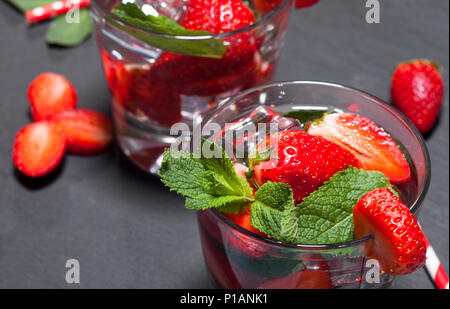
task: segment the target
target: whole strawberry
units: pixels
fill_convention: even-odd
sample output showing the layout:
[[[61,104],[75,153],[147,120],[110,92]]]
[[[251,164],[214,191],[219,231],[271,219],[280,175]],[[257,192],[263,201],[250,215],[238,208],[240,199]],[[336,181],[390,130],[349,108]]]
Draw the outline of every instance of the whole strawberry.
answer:
[[[431,130],[439,114],[442,103],[444,90],[444,83],[438,66],[434,63],[425,59],[421,59],[399,64],[393,73],[392,80],[391,92],[393,104],[410,119],[423,135]]]

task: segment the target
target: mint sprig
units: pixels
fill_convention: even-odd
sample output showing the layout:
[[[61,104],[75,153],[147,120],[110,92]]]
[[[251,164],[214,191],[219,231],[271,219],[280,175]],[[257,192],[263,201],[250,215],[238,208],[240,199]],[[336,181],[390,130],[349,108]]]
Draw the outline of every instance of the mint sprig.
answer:
[[[166,150],[163,155],[163,159],[159,173],[164,184],[174,191],[186,197],[185,207],[189,209],[198,210],[202,210],[210,208],[217,208],[221,211],[228,213],[239,213],[248,208],[250,202],[254,200],[252,196],[252,189],[248,183],[235,173],[231,160],[223,150],[215,144],[203,139],[201,145],[201,149],[209,149],[216,156],[212,158],[198,157],[194,154],[181,151],[174,151]]]
[[[122,25],[106,15],[106,19],[114,26],[140,40],[153,46],[169,52],[188,55],[215,58],[220,58],[226,53],[226,47],[222,41],[217,39],[197,40],[192,40],[178,39],[171,37],[165,37],[157,34],[147,33]],[[153,32],[175,36],[199,36],[212,35],[207,31],[198,31],[188,30],[171,19],[161,14],[157,16],[145,15],[139,7],[134,3],[120,3],[111,12],[120,19],[130,25]]]
[[[186,208],[196,210],[216,208],[220,211],[228,213],[240,213],[252,205],[250,214],[251,218],[251,225],[271,238],[284,242],[296,244],[325,244],[349,241],[353,239],[353,208],[362,196],[373,189],[383,187],[390,187],[389,179],[380,172],[363,170],[352,167],[337,173],[318,189],[305,198],[302,203],[296,206],[294,202],[292,190],[289,185],[282,183],[266,182],[252,195],[253,191],[247,181],[236,174],[231,160],[222,149],[215,144],[203,139],[200,148],[215,156],[208,158],[201,156],[197,157],[193,154],[179,151],[165,151],[160,172],[162,182],[172,190],[186,197]]]
[[[283,214],[289,209],[294,207],[293,193],[289,185],[282,183],[274,183],[269,181],[262,185],[255,194],[255,201],[251,208],[251,225],[257,229],[262,231],[270,237],[281,240],[281,232],[283,228]]]

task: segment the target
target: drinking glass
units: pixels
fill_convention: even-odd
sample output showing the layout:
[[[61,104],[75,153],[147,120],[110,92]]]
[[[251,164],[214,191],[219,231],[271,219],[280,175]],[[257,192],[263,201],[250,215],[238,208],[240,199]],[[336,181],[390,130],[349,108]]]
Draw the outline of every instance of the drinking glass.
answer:
[[[125,23],[113,15],[111,11],[121,0],[93,0],[91,5],[96,37],[107,81],[112,97],[113,112],[118,142],[125,155],[138,166],[151,173],[157,173],[164,148],[170,146],[176,137],[170,134],[170,127],[176,123],[185,123],[190,127],[221,100],[245,89],[270,82],[273,78],[291,8],[291,0],[285,0],[275,9],[266,13],[259,13],[255,8],[253,0],[243,1],[254,11],[256,22],[244,28],[215,35],[191,36],[176,36],[148,31]],[[151,34],[161,40],[170,39],[181,43],[196,41],[221,40],[227,49],[224,59],[219,59],[173,54],[144,42],[129,34],[132,30],[137,36]],[[176,20],[180,19],[189,0],[134,0],[141,7],[151,5],[152,10]]]
[[[237,225],[215,209],[198,211],[198,223],[204,257],[208,273],[214,286],[220,288],[364,288],[386,288],[391,285],[394,276],[381,272],[379,277],[373,276],[374,263],[364,254],[372,236],[341,243],[310,245],[296,245],[284,243],[256,234]],[[295,81],[268,85],[251,89],[226,100],[204,117],[202,126],[206,127],[212,124],[219,125],[223,128],[233,122],[233,129],[239,131],[240,123],[243,129],[250,122],[269,123],[273,120],[269,109],[281,114],[299,110],[339,112],[356,112],[371,119],[392,135],[406,156],[411,168],[411,180],[399,186],[403,202],[409,207],[414,215],[418,215],[429,185],[430,175],[430,162],[426,146],[421,136],[409,120],[392,107],[374,96],[345,86],[321,82]],[[285,119],[283,123],[296,123]],[[218,134],[214,135],[205,137],[214,139]]]

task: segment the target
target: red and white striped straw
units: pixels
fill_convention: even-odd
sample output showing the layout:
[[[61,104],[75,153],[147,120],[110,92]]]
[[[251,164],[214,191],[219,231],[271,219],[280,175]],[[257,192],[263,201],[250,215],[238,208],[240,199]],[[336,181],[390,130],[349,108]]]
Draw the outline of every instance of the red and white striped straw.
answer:
[[[424,234],[424,239],[427,246],[426,261],[425,268],[431,278],[437,289],[449,289],[449,280],[448,276],[443,268],[441,263],[436,253]]]
[[[46,20],[54,16],[66,13],[70,10],[76,6],[80,8],[86,7],[90,5],[90,0],[59,0],[61,1],[56,1],[43,6],[37,7],[32,9],[25,12],[25,16],[26,20],[29,24],[34,23],[41,21]]]

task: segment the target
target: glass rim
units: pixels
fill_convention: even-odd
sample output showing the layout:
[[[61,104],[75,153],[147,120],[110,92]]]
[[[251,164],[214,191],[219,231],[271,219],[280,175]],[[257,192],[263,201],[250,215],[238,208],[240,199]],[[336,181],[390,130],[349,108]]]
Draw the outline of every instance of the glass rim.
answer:
[[[162,37],[183,40],[205,40],[225,38],[231,36],[251,30],[266,22],[270,20],[274,17],[285,8],[289,4],[291,0],[285,0],[274,10],[266,14],[260,19],[256,21],[252,24],[248,26],[235,30],[218,34],[204,35],[198,36],[176,35],[167,34],[155,31],[151,31],[140,27],[132,25],[122,20],[113,14],[105,8],[106,7],[98,2],[101,0],[92,0],[91,3],[101,10],[103,14],[114,20],[116,22],[121,25],[129,28],[136,29],[142,32],[149,33]]]
[[[424,157],[425,169],[425,174],[423,183],[418,195],[410,207],[410,211],[415,215],[417,211],[421,206],[424,199],[429,188],[431,175],[431,163],[428,150],[422,136],[417,129],[408,118],[394,108],[377,97],[359,89],[339,84],[320,81],[282,81],[248,89],[234,96],[225,99],[216,107],[208,112],[202,121],[202,125],[211,119],[215,113],[220,112],[235,101],[251,93],[271,88],[280,88],[287,85],[324,86],[343,90],[367,97],[375,101],[376,104],[392,113],[398,118],[403,121],[406,126],[413,134],[418,141]],[[252,232],[236,224],[221,213],[216,209],[207,209],[216,217],[230,227],[250,237],[252,237],[269,244],[281,247],[304,250],[325,249],[336,249],[356,246],[366,242],[372,238],[372,235],[349,241],[329,244],[293,244],[281,242]]]

